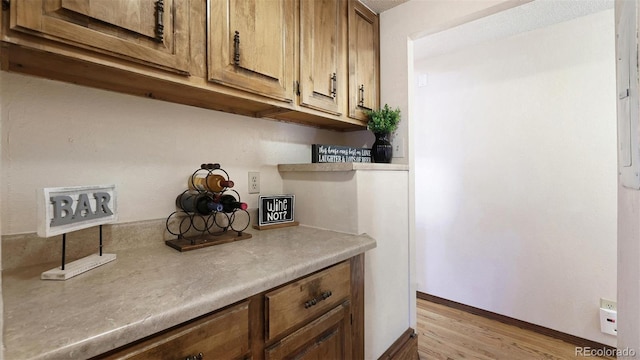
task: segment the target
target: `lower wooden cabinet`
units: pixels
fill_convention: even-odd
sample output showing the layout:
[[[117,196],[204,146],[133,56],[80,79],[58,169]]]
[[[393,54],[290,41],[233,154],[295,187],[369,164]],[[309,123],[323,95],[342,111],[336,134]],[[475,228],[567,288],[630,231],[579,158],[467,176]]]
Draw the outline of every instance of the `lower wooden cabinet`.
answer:
[[[240,359],[245,357],[249,350],[249,302],[246,301],[167,332],[156,336],[106,356],[99,358],[106,359],[158,360],[196,359],[200,360],[213,358],[218,359]]]
[[[176,360],[235,359],[272,360],[289,358],[302,359],[362,359],[364,355],[364,255],[360,254],[350,259],[244,300],[240,302],[158,334],[99,356],[94,359]]]
[[[305,359],[351,359],[350,305],[348,301],[334,308],[294,333],[286,337],[272,346],[266,349],[266,360],[273,360],[286,358]]]

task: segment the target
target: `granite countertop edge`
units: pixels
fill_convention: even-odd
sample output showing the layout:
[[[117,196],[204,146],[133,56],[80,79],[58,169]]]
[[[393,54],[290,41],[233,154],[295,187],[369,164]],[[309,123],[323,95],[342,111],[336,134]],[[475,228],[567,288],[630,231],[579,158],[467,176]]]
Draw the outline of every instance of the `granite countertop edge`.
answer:
[[[9,297],[10,301],[5,301],[5,355],[6,359],[27,357],[40,360],[68,358],[90,358],[112,350],[235,303],[247,298],[350,258],[376,247],[376,241],[366,234],[355,235],[301,226],[293,228],[270,230],[254,234],[253,238],[184,253],[180,253],[164,245],[151,249],[142,248],[119,253],[116,261],[84,275],[83,284],[73,284],[74,279],[66,280],[68,284],[39,280],[38,269],[15,270],[3,275],[4,297]],[[12,306],[21,307],[47,306],[31,298],[23,306],[15,297],[33,296],[52,288],[69,297],[81,291],[82,286],[92,287],[97,301],[102,288],[123,280],[121,275],[109,275],[108,267],[134,267],[137,262],[133,258],[145,253],[154,258],[152,263],[173,261],[172,271],[192,262],[205,261],[225,269],[225,273],[233,273],[234,281],[213,280],[208,276],[202,276],[201,285],[197,284],[198,279],[191,279],[186,285],[171,277],[161,282],[163,274],[150,274],[148,288],[140,290],[150,294],[146,297],[151,298],[156,294],[194,290],[193,294],[179,295],[167,302],[167,306],[159,308],[157,304],[150,303],[150,310],[139,304],[134,304],[135,296],[128,293],[129,289],[122,288],[133,299],[107,305],[103,310],[107,313],[129,306],[139,306],[129,318],[115,319],[113,328],[89,331],[84,335],[66,337],[55,334],[65,327],[56,323],[40,325],[37,318],[17,325],[17,318],[30,316],[27,309],[13,313]],[[45,331],[39,328],[53,327],[49,333],[53,338],[50,343],[30,344],[27,338],[32,331]],[[143,263],[140,269],[126,269],[139,278],[131,283],[144,281],[144,271],[158,270]],[[222,258],[234,253],[241,257],[246,251],[248,259],[238,260],[242,269],[232,269],[234,261]],[[82,327],[82,317],[75,321],[72,316],[67,327]],[[262,261],[257,261],[256,253],[267,253]],[[162,290],[152,286],[155,282],[167,288]],[[64,314],[57,313],[55,319],[65,319]],[[19,281],[27,281],[23,286],[19,286]],[[194,271],[199,272],[203,269],[195,267]],[[324,241],[321,247],[316,241]],[[91,276],[97,285],[93,286]]]

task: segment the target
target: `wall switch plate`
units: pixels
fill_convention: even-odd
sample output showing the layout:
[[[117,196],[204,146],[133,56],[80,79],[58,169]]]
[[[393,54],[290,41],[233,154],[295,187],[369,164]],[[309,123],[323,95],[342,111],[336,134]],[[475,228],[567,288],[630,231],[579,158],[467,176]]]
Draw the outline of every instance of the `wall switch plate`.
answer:
[[[609,310],[601,308],[600,311],[600,320],[601,332],[612,335],[617,335],[617,311]]]
[[[428,76],[426,73],[422,73],[417,76],[418,79],[417,84],[418,82],[418,87],[423,87],[427,86],[428,82]]]
[[[260,173],[258,172],[249,172],[248,175],[248,192],[249,194],[253,194],[260,193]]]

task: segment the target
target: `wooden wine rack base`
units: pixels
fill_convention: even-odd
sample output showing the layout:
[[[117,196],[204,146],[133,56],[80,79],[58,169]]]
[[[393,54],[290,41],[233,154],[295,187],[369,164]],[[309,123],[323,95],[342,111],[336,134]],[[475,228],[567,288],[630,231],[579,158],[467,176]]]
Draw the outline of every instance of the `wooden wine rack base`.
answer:
[[[217,235],[203,235],[195,237],[173,239],[165,241],[165,244],[181,252],[189,251],[206,247],[241,240],[252,238],[252,235],[247,233],[238,233],[234,231],[228,231]]]

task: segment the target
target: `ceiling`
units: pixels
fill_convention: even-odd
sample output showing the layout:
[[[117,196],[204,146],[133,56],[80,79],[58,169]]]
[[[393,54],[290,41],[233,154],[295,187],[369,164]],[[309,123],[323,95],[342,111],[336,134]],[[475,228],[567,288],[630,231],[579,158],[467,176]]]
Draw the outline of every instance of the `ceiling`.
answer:
[[[375,12],[379,14],[391,8],[401,4],[409,0],[359,0],[368,7]]]
[[[414,59],[418,60],[456,51],[463,48],[515,35],[519,33],[526,32],[600,11],[614,8],[614,0],[536,0],[459,26],[418,39],[414,43]]]

